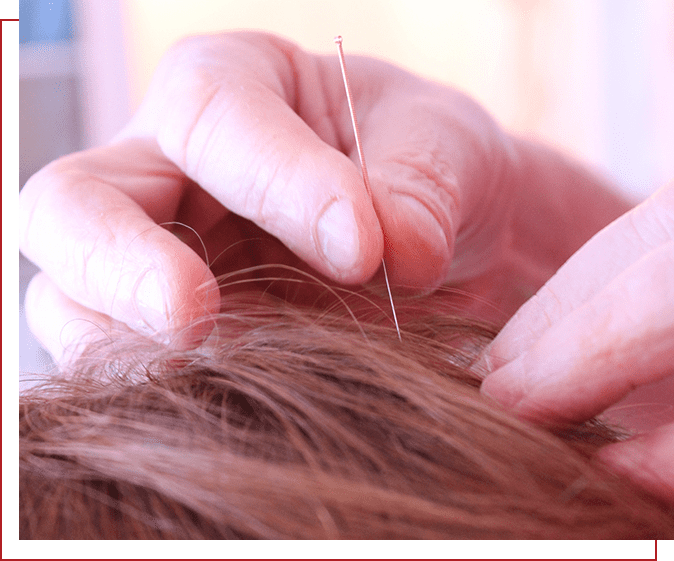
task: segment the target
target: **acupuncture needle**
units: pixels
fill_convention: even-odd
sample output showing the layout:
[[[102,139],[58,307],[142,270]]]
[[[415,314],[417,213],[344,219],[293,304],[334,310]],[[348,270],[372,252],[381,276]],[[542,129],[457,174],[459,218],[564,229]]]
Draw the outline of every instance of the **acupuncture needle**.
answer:
[[[374,206],[374,202],[360,137],[359,129],[355,112],[349,83],[345,65],[345,59],[342,45],[343,39],[340,35],[333,39],[337,45],[341,70],[347,98],[355,140],[360,162],[363,179],[367,193]],[[382,267],[389,298],[394,321],[399,341],[402,341],[401,334],[395,309],[387,271],[386,263],[384,257],[382,257]]]

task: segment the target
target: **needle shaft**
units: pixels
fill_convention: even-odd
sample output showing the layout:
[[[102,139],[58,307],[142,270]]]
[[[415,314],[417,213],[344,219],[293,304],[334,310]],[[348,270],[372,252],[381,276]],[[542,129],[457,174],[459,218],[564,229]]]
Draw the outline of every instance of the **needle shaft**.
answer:
[[[341,70],[345,88],[354,134],[362,172],[363,179],[367,193],[373,203],[374,201],[368,175],[356,116],[351,92],[346,70],[344,54],[342,44],[343,40],[341,36],[336,36],[334,41],[337,45]],[[389,298],[394,321],[398,337],[401,341],[401,334],[396,313],[391,290],[385,260],[382,256],[382,267]]]

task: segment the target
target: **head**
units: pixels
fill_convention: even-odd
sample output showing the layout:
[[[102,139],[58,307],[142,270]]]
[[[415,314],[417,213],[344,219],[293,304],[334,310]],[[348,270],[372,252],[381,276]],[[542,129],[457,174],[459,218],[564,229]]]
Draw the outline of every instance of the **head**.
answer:
[[[375,304],[350,305],[348,313],[299,307],[256,293],[230,295],[224,300],[214,333],[202,347],[193,351],[173,350],[136,335],[122,334],[90,347],[78,360],[20,398],[20,538],[124,539],[131,538],[409,538],[662,538],[674,536],[673,510],[609,472],[593,459],[594,451],[622,435],[597,421],[551,431],[520,422],[479,395],[480,377],[470,369],[481,348],[495,333],[488,326],[458,318],[442,305],[442,295],[398,303],[403,342]]]

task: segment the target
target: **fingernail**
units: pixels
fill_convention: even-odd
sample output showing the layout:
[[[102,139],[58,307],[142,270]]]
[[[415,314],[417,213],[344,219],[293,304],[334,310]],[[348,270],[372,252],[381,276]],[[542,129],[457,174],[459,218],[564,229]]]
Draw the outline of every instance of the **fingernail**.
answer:
[[[160,280],[158,271],[154,270],[148,270],[143,276],[136,290],[134,301],[135,307],[140,317],[132,327],[136,330],[152,334],[164,331],[168,328],[169,322],[169,317],[168,306],[165,297],[165,286]]]
[[[327,208],[319,220],[317,227],[317,235],[323,255],[332,266],[340,272],[345,272],[353,269],[359,258],[359,233],[352,203],[345,198],[334,202]]]

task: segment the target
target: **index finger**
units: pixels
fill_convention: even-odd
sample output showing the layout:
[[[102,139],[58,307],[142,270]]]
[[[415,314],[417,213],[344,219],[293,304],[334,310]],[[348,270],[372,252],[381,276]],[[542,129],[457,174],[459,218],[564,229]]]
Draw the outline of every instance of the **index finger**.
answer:
[[[337,147],[340,142],[335,107],[325,85],[319,58],[303,52],[297,46],[269,35],[242,33],[190,39],[175,47],[164,60],[138,114],[122,136],[153,136],[170,161],[232,212],[250,220],[279,239],[293,252],[318,271],[339,282],[362,283],[369,279],[379,266],[383,252],[383,239],[380,225],[357,168]]]

